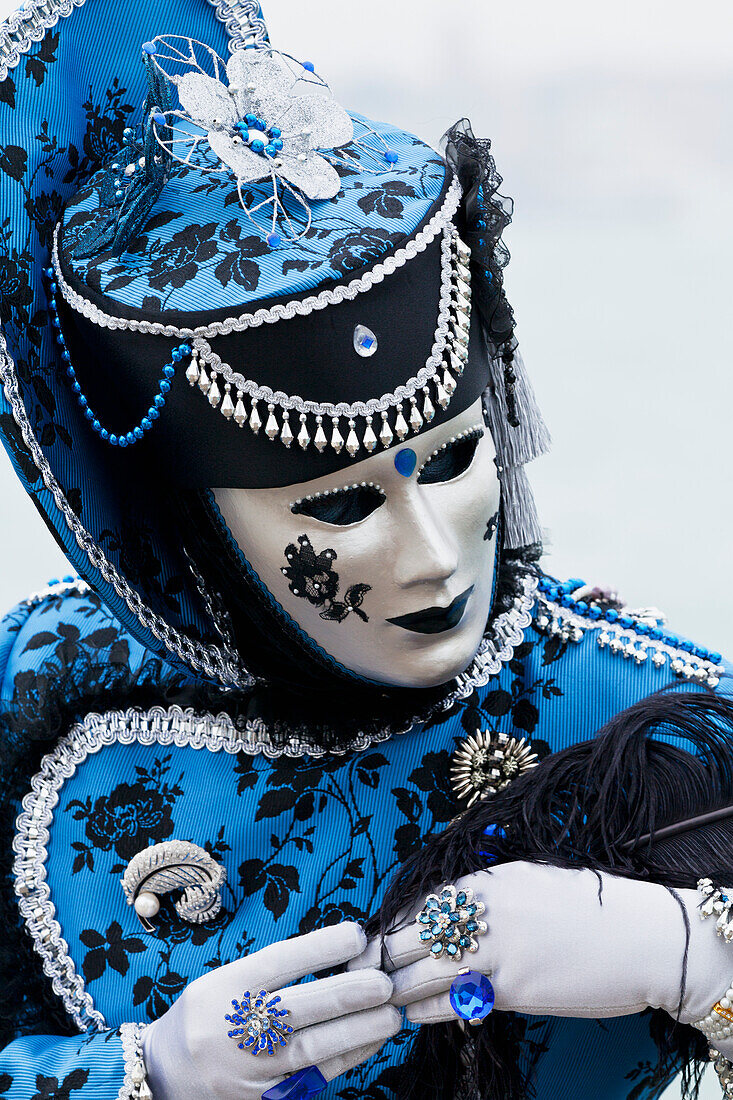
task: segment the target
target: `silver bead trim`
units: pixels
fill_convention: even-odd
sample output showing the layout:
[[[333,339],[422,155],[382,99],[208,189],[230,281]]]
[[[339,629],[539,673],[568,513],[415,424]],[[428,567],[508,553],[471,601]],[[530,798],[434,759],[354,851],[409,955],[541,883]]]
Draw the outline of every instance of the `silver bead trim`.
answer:
[[[430,455],[419,469],[418,476],[422,473],[430,462],[437,457],[449,447],[462,440],[472,436],[483,437],[485,429],[483,424],[478,424],[452,437],[445,442]]]
[[[710,1051],[710,1058],[713,1063],[715,1071],[719,1079],[722,1089],[723,1096],[729,1100],[733,1100],[733,1063],[727,1059],[716,1049],[711,1044]]]
[[[367,291],[423,252],[452,221],[458,207],[462,193],[458,180],[453,180],[443,205],[422,230],[403,247],[358,278],[331,290],[268,308],[260,308],[255,311],[197,328],[181,328],[161,323],[114,317],[105,313],[70,287],[62,275],[58,253],[58,238],[60,226],[56,226],[52,259],[56,280],[63,296],[68,305],[96,325],[113,330],[125,330],[185,339],[209,339],[301,316],[350,300]]]
[[[295,501],[291,502],[290,506],[291,510],[301,507],[305,504],[324,499],[343,493],[361,489],[371,489],[378,493],[383,494],[383,489],[379,483],[362,481],[364,482],[348,484],[337,488],[326,490],[305,496]]]
[[[22,601],[19,606],[24,609],[31,609],[51,599],[65,598],[74,595],[82,597],[88,595],[91,590],[90,585],[81,578],[76,578],[72,581],[62,581],[52,584],[30,595]]]
[[[46,878],[46,860],[54,809],[58,803],[61,788],[88,756],[113,743],[186,747],[264,756],[268,758],[337,755],[366,751],[370,746],[410,732],[420,721],[416,718],[397,731],[384,730],[376,735],[361,734],[347,748],[329,753],[298,738],[279,746],[271,742],[265,724],[259,720],[248,722],[244,731],[238,731],[228,716],[197,715],[194,711],[159,707],[146,711],[133,710],[88,715],[69,732],[43,760],[22,803],[23,808],[16,821],[13,870],[20,911],[54,990],[81,1031],[106,1028],[104,1016],[97,1010],[70,955],[68,943],[63,939]],[[513,656],[530,623],[538,580],[529,574],[524,578],[522,594],[515,599],[512,608],[497,618],[469,669],[456,678],[456,686],[441,705],[446,710],[489,682]]]
[[[126,1023],[121,1025],[119,1031],[123,1053],[125,1071],[123,1081],[117,1096],[117,1100],[152,1100],[152,1093],[148,1085],[143,1053],[142,1041],[147,1025]]]
[[[217,354],[204,339],[194,339],[191,363],[185,374],[191,387],[197,386],[206,398],[224,417],[259,434],[264,420],[266,437],[290,448],[295,442],[304,452],[313,444],[322,453],[329,445],[339,454],[345,448],[353,460],[363,449],[370,455],[381,445],[387,450],[396,438],[401,442],[411,434],[420,434],[435,414],[434,403],[447,410],[456,390],[467,356],[467,335],[470,324],[470,303],[460,306],[460,317],[467,327],[459,332],[453,320],[463,249],[458,233],[451,225],[443,232],[441,290],[437,323],[432,351],[423,368],[403,385],[379,398],[347,404],[319,403],[262,386],[238,373]],[[393,432],[386,413],[397,410]],[[291,422],[291,413],[299,417],[299,426]],[[373,425],[374,418],[381,414],[381,425]],[[419,409],[416,395],[420,395],[423,411]],[[266,413],[258,409],[259,404],[266,406]],[[432,401],[429,386],[434,388]],[[223,379],[224,394],[219,386]],[[402,407],[409,403],[409,411]]]
[[[85,552],[92,567],[115,591],[137,618],[141,625],[159,639],[167,650],[197,672],[202,672],[226,685],[246,687],[254,682],[242,665],[238,655],[229,649],[202,645],[176,630],[149,608],[108,559],[74,512],[58,482],[34,434],[20,395],[14,363],[8,352],[4,336],[0,331],[0,379],[14,418],[20,428],[24,441],[49,493],[80,548]]]
[[[701,878],[696,885],[703,899],[699,906],[699,916],[702,921],[715,916],[717,935],[729,943],[733,941],[733,892],[727,888],[720,889],[708,878]]]
[[[0,81],[6,80],[10,70],[17,67],[23,55],[28,53],[34,44],[43,40],[47,31],[56,25],[60,19],[69,17],[88,0],[28,0],[7,18],[0,28]],[[250,0],[208,0],[215,8],[216,16],[225,26],[230,37],[229,52],[249,46],[260,45],[267,37],[266,27],[259,15],[259,4]]]
[[[726,668],[692,655],[689,651],[643,635],[633,629],[603,620],[589,620],[540,595],[539,600],[539,612],[536,622],[538,629],[565,642],[580,643],[587,632],[595,632],[597,645],[615,655],[620,655],[641,665],[650,660],[656,669],[660,671],[668,666],[675,675],[687,680],[713,688],[717,687]]]

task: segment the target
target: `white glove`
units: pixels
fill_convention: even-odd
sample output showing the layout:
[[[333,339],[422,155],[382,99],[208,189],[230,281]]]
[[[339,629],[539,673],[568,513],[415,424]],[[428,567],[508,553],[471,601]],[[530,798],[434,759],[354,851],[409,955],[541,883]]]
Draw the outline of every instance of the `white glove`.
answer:
[[[150,1025],[143,1035],[143,1055],[154,1100],[177,1100],[193,1094],[198,1100],[259,1100],[263,1092],[300,1070],[315,1064],[328,1082],[377,1053],[383,1044],[401,1028],[401,1014],[387,1003],[393,993],[390,978],[376,969],[359,969],[284,989],[296,979],[347,963],[365,950],[366,936],[357,924],[346,922],[290,940],[276,943],[191,982],[165,1015]],[[285,1048],[278,1046],[273,1057],[264,1052],[255,1056],[227,1034],[235,1026],[224,1019],[232,1010],[232,999],[240,1000],[246,990],[255,997],[261,989],[283,998],[277,1008],[290,1010],[284,1021],[294,1029]]]
[[[459,962],[428,957],[429,944],[421,943],[414,921],[385,938],[385,951],[377,938],[370,942],[364,955],[350,964],[351,969],[387,961],[394,987],[393,1005],[407,1006],[407,1018],[418,1025],[457,1019],[449,1000],[449,989],[460,968],[467,967],[490,976],[499,1010],[541,1015],[599,1018],[637,1013],[649,1007],[661,1008],[683,1023],[698,1022],[725,993],[733,975],[733,949],[716,935],[713,921],[702,923],[698,912],[699,895],[690,889],[677,892],[688,914],[690,934],[686,987],[681,1006],[680,999],[686,936],[683,913],[673,895],[662,886],[594,872],[515,862],[463,878],[456,885],[471,888],[487,910],[481,917],[488,925],[488,933],[477,937],[478,951],[464,954]],[[715,1043],[722,1054],[733,1053],[732,1041]]]

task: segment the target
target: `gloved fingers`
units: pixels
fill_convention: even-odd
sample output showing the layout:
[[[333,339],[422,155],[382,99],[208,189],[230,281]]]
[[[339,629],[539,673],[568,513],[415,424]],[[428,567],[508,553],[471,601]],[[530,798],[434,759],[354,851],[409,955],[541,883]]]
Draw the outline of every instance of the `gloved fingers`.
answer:
[[[282,998],[281,1008],[287,1008],[291,1014],[285,1019],[289,1025],[297,1030],[386,1004],[392,995],[392,983],[386,975],[377,970],[360,970],[335,975],[313,982],[278,990],[276,995]]]
[[[449,990],[458,973],[459,965],[444,958],[438,959],[426,958],[392,973],[392,981],[394,992],[390,1003],[402,1007]]]
[[[367,1061],[379,1053],[383,1046],[384,1042],[378,1042],[327,1060],[317,1067],[329,1082]]]
[[[360,926],[353,922],[342,922],[336,925],[316,930],[296,938],[275,943],[228,965],[227,969],[227,983],[231,982],[231,997],[239,997],[244,990],[257,988],[269,991],[311,974],[345,964],[363,952],[366,942],[366,936]]]
[[[381,1045],[398,1032],[402,1025],[402,1017],[398,1010],[388,1004],[353,1014],[338,1020],[333,1020],[297,1031],[291,1036],[289,1044],[279,1059],[286,1072],[293,1073],[300,1069],[313,1065],[320,1067],[332,1060],[367,1047]]]
[[[388,973],[427,957],[429,953],[429,947],[420,941],[418,925],[412,920],[400,926],[398,930],[383,937],[377,936],[370,940],[364,952],[349,963],[349,969],[357,969],[365,967],[379,967]]]
[[[406,1010],[407,1019],[413,1024],[434,1024],[458,1019],[451,1005],[449,993],[445,992],[430,996],[409,1005]]]

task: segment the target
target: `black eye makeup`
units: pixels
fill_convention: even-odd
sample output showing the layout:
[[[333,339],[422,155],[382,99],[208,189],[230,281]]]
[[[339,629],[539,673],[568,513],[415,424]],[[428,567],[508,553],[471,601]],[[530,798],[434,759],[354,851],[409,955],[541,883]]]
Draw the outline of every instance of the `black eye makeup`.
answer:
[[[484,434],[483,428],[475,427],[448,441],[427,460],[418,473],[418,484],[425,485],[442,483],[454,480],[467,470],[473,461],[478,445]]]
[[[305,497],[291,505],[291,512],[295,515],[304,515],[324,523],[339,526],[348,526],[365,520],[384,503],[386,498],[380,487],[372,483],[362,483]]]

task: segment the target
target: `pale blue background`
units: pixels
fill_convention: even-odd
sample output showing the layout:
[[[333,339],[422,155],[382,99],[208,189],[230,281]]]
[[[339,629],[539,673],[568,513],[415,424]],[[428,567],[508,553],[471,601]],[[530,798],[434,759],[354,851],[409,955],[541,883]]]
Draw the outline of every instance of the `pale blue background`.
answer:
[[[667,611],[675,628],[715,648],[733,652],[733,591],[728,576],[733,527],[729,494],[732,337],[730,331],[733,153],[733,37],[727,0],[617,0],[611,5],[588,4],[586,0],[453,0],[369,0],[369,4],[329,0],[270,0],[266,12],[275,44],[317,64],[345,105],[401,123],[432,142],[460,115],[470,115],[477,133],[492,137],[507,191],[517,200],[516,223],[507,237],[514,256],[507,279],[524,352],[557,444],[552,455],[537,464],[532,474],[550,540],[549,569],[617,585],[632,604],[653,603]],[[0,604],[8,605],[65,568],[60,554],[0,456],[0,499],[3,503],[0,549]],[[165,31],[163,5],[156,5],[160,22],[151,21],[151,34]],[[705,1098],[720,1095],[713,1081]],[[0,15],[12,7],[0,0]]]

